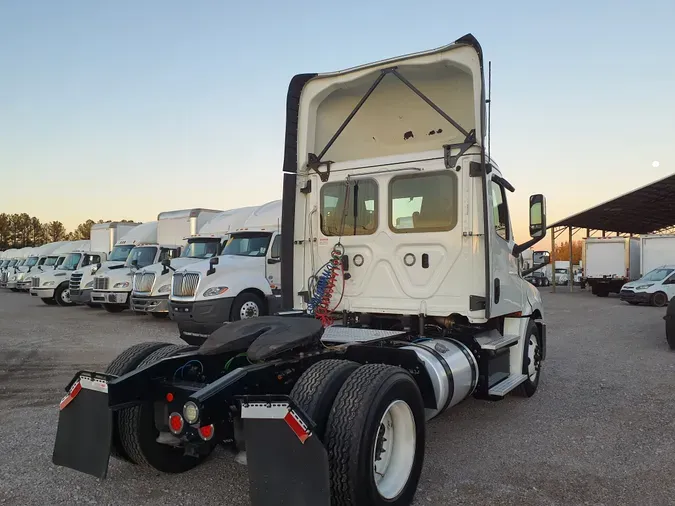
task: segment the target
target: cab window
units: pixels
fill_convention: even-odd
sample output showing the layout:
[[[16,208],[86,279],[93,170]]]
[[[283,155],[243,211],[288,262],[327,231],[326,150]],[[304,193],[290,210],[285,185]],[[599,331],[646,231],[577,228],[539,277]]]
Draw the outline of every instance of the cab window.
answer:
[[[326,236],[340,236],[369,235],[376,232],[378,225],[377,207],[378,201],[377,195],[378,191],[377,183],[371,179],[351,179],[343,182],[326,183],[321,189],[321,232]]]
[[[411,233],[448,231],[453,229],[457,223],[457,207],[458,193],[457,176],[452,172],[446,171],[433,173],[396,176],[391,179],[389,185],[389,228],[396,233]]]
[[[498,236],[507,241],[510,239],[508,209],[504,187],[491,180],[493,219],[495,230]]]
[[[270,257],[275,259],[280,258],[281,254],[281,235],[277,235],[274,240],[271,247]]]

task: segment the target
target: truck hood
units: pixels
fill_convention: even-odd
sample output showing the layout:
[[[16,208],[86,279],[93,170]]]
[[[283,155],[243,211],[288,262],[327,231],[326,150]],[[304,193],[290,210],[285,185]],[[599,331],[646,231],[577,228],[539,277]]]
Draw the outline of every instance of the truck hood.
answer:
[[[106,272],[102,273],[97,272],[93,278],[101,278],[105,277],[109,278],[108,289],[104,291],[122,291],[129,292],[132,288],[132,282],[133,270],[127,267],[123,267],[118,269],[107,269]],[[120,283],[125,283],[129,283],[125,286],[122,286],[115,288],[115,284]]]
[[[266,261],[265,257],[250,257],[233,255],[218,256],[219,264],[215,266],[216,273],[208,277],[219,276],[226,272],[242,270],[259,269],[262,264]],[[197,272],[204,276],[210,267],[209,260],[201,260],[177,270],[177,272]]]
[[[47,282],[53,283],[48,286],[57,286],[61,283],[69,280],[71,276],[74,271],[70,271],[60,270],[57,269],[46,272],[40,272],[39,274],[31,272],[30,277],[38,277],[40,280],[40,287],[44,287]]]

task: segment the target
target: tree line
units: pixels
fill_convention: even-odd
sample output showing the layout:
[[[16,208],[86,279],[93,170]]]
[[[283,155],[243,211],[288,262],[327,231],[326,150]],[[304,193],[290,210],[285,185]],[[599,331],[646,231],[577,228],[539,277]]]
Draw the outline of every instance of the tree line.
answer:
[[[15,248],[34,247],[53,242],[60,241],[89,240],[91,227],[97,223],[105,223],[113,220],[100,220],[96,221],[89,219],[79,225],[69,233],[61,221],[54,221],[43,223],[36,217],[32,217],[26,213],[12,214],[0,213],[0,250]],[[123,222],[130,222],[133,220],[117,220]]]

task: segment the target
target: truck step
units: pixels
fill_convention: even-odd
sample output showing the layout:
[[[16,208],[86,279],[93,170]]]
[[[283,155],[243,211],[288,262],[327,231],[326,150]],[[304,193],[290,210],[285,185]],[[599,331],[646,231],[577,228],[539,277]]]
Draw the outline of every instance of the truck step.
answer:
[[[366,342],[405,336],[407,332],[381,330],[377,329],[354,328],[338,326],[331,326],[326,328],[321,338],[321,341],[335,343],[351,343]]]
[[[490,396],[503,397],[511,391],[521,384],[527,379],[527,375],[523,374],[512,374],[510,376],[491,388],[490,388],[488,392]]]
[[[475,340],[477,342],[481,349],[493,351],[510,346],[517,343],[519,337],[516,335],[501,335],[498,331],[494,330],[487,336],[476,337]]]

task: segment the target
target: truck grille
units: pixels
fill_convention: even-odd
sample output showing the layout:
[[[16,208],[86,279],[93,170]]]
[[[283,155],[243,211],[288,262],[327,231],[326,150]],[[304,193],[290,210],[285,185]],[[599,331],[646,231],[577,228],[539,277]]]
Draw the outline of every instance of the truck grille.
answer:
[[[0,281],[4,283],[6,283],[8,280],[9,275],[8,272],[2,272],[1,276],[0,277]]]
[[[38,288],[40,285],[40,278],[38,277],[32,277],[31,282],[31,287],[36,288]]]
[[[73,290],[77,290],[79,291],[83,274],[81,273],[74,273],[76,274],[72,274],[69,283],[69,288],[72,292]]]
[[[199,274],[195,273],[173,273],[173,282],[172,291],[173,295],[181,297],[189,297],[195,295],[199,280]]]
[[[154,284],[155,278],[155,273],[135,273],[133,281],[133,291],[138,292],[146,293],[151,292]]]
[[[94,278],[94,284],[93,288],[96,290],[107,290],[108,288],[109,282],[109,278],[107,277],[98,277]]]

